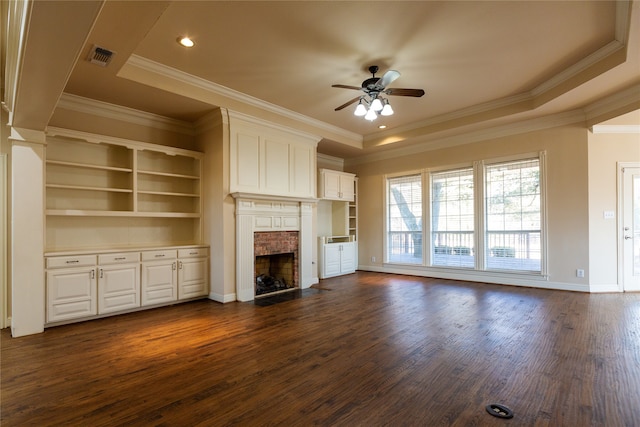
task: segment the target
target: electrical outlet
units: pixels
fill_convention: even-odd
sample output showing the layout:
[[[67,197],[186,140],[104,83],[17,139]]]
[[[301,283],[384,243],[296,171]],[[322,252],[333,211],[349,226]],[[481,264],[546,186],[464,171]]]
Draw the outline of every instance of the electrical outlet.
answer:
[[[580,278],[584,278],[585,276],[585,271],[582,269],[577,269],[576,272],[576,277]]]
[[[374,256],[371,257],[371,262],[375,262],[374,263],[376,262],[376,257]]]

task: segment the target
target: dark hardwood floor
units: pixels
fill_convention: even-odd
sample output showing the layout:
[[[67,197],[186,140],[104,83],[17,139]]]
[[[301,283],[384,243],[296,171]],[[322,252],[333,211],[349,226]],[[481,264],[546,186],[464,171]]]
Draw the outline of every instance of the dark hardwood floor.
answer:
[[[1,426],[60,425],[89,426],[226,426],[630,426],[640,426],[640,294],[585,294],[362,272],[324,281],[298,298],[273,304],[231,303],[223,305],[207,300],[47,329],[43,334],[13,339],[6,328],[1,334]],[[484,411],[488,403],[502,403],[514,411],[513,419],[497,419]]]

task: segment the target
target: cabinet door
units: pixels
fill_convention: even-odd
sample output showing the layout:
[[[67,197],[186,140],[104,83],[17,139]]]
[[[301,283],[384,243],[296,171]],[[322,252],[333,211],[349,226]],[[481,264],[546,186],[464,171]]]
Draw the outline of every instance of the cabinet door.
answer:
[[[101,314],[135,308],[140,306],[140,268],[139,264],[130,264],[126,265],[118,265],[99,267],[98,292],[98,313]]]
[[[47,322],[54,322],[97,315],[95,266],[81,268],[56,270],[47,272],[46,276],[47,296]]]
[[[177,300],[177,260],[171,260],[167,261],[155,262],[142,262],[141,301],[142,306],[168,302]]]
[[[340,253],[341,257],[341,262],[340,269],[341,273],[350,273],[355,271],[355,247],[353,243],[345,243],[341,245],[341,249]]]
[[[340,188],[340,199],[348,201],[354,201],[354,193],[355,195],[354,187],[355,179],[351,176],[341,175],[339,184]]]
[[[324,257],[323,261],[324,277],[329,277],[339,275],[341,270],[341,262],[340,245],[334,244],[328,244],[324,246]]]
[[[334,173],[326,172],[322,176],[323,182],[323,193],[321,194],[321,198],[328,199],[339,199],[340,185],[340,175]]]
[[[207,258],[194,258],[192,259],[179,260],[178,281],[178,299],[186,299],[206,295],[208,291],[207,268]]]

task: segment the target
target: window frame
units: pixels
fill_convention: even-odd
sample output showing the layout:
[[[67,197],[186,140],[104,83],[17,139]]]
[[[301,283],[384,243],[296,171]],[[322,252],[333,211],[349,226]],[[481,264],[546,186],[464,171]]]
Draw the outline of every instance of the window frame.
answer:
[[[404,172],[383,175],[383,179],[384,183],[383,187],[384,221],[383,244],[383,264],[403,266],[425,266],[425,243],[424,239],[425,219],[425,213],[424,192],[425,180],[424,169],[419,170],[412,170]],[[390,225],[389,210],[389,195],[390,191],[389,187],[390,179],[406,177],[420,175],[422,190],[422,229],[421,231],[423,236],[422,241],[422,263],[402,263],[389,261],[389,239]]]
[[[480,160],[468,163],[413,170],[383,175],[384,228],[383,239],[383,263],[390,266],[411,267],[418,267],[441,271],[456,272],[470,271],[490,274],[494,276],[503,275],[508,276],[519,275],[529,277],[548,277],[548,267],[547,196],[547,180],[546,151],[540,151]],[[540,207],[540,270],[533,271],[525,270],[491,269],[487,268],[486,227],[486,167],[507,163],[527,161],[525,160],[537,160],[539,165]],[[431,199],[432,174],[469,168],[473,169],[474,207],[474,228],[475,260],[474,267],[449,266],[433,265],[431,236],[432,234]],[[389,185],[390,179],[421,174],[422,196],[422,250],[423,255],[421,264],[413,264],[393,262],[389,261],[388,247],[389,229],[389,217],[388,212],[390,192]]]

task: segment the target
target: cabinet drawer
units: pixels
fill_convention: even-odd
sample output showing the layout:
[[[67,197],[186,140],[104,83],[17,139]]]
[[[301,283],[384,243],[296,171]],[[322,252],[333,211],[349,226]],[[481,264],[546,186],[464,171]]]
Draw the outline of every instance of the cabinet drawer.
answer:
[[[146,251],[142,252],[142,261],[151,261],[167,259],[176,259],[176,250],[159,250],[157,251]]]
[[[46,258],[46,268],[65,268],[83,266],[92,266],[96,264],[96,255],[82,255],[80,256],[72,256],[50,257]]]
[[[208,256],[208,249],[206,248],[189,248],[185,249],[179,249],[178,252],[178,257],[181,258],[189,258],[204,257]]]
[[[101,265],[130,263],[139,262],[139,252],[129,252],[127,253],[103,254],[98,255],[98,263]]]

